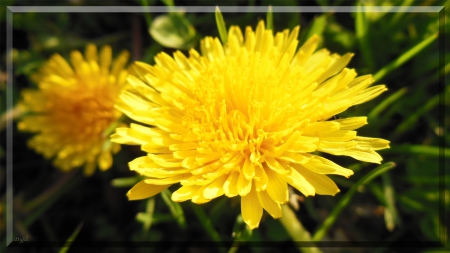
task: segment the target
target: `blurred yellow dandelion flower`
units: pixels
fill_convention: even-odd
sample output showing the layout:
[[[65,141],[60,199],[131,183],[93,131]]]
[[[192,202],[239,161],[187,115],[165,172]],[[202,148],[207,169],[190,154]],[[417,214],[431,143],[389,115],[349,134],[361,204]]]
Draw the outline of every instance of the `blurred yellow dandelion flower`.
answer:
[[[127,80],[133,89],[122,93],[116,107],[140,124],[131,124],[129,128],[117,128],[111,140],[118,143],[140,145],[148,155],[136,159],[129,163],[130,168],[147,178],[134,186],[127,194],[130,200],[142,199],[153,196],[173,184],[180,183],[181,187],[172,194],[172,201],[190,201],[201,204],[223,195],[229,197],[240,196],[242,217],[252,230],[259,226],[264,209],[274,218],[281,217],[281,204],[288,202],[288,185],[292,186],[308,197],[316,194],[335,195],[339,190],[335,183],[325,175],[334,174],[349,177],[353,172],[311,152],[318,151],[336,155],[346,155],[365,162],[379,163],[383,159],[374,151],[390,147],[389,142],[382,139],[357,136],[355,129],[367,124],[366,117],[329,119],[350,107],[371,100],[387,89],[382,85],[367,88],[373,81],[371,75],[357,77],[355,70],[345,68],[353,54],[337,55],[323,49],[315,52],[319,37],[313,36],[297,51],[299,27],[273,35],[271,30],[266,30],[262,21],[254,31],[247,26],[244,37],[239,27],[232,26],[229,31],[227,44],[223,47],[217,38],[207,37],[201,41],[201,54],[192,49],[188,59],[180,52],[175,52],[173,58],[164,53],[157,54],[154,67],[138,61],[134,66],[135,74],[129,76]]]
[[[84,165],[84,175],[89,175],[94,172],[97,164],[102,171],[112,167],[112,153],[119,152],[120,144],[110,142],[108,137],[102,133],[123,114],[113,107],[120,94],[121,90],[126,84],[127,71],[125,67],[130,53],[124,51],[114,62],[111,67],[112,55],[111,47],[105,45],[98,56],[96,45],[91,44],[86,47],[85,57],[78,51],[72,51],[70,55],[72,66],[58,54],[53,55],[33,78],[38,83],[38,89],[28,89],[23,91],[20,105],[24,107],[28,114],[22,118],[18,125],[19,130],[37,133],[28,142],[29,146],[39,153],[44,155],[48,159],[54,158],[54,165],[65,172],[77,167]]]

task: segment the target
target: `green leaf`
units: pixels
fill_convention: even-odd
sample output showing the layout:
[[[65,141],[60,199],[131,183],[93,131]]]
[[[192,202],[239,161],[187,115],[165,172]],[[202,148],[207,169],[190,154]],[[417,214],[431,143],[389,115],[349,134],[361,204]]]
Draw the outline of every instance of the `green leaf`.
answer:
[[[166,205],[168,206],[171,213],[179,225],[183,230],[186,226],[186,222],[183,210],[180,204],[171,200],[171,196],[172,194],[169,189],[165,189],[165,190],[161,192],[161,196]]]
[[[225,45],[228,39],[227,36],[227,31],[226,27],[225,22],[218,6],[216,6],[215,16],[216,24],[218,29],[219,35],[223,44]]]
[[[315,233],[313,237],[313,241],[320,241],[326,233],[330,227],[334,224],[337,218],[342,211],[350,202],[353,196],[356,192],[359,187],[368,183],[383,173],[395,167],[395,163],[389,162],[379,166],[367,174],[362,178],[351,188],[349,190],[339,201],[330,214],[319,228]]]
[[[178,49],[188,49],[194,46],[195,42],[196,33],[195,29],[186,18],[179,13],[172,13],[172,15],[161,15],[154,19],[150,27],[149,31],[152,38],[160,44],[166,47]]]

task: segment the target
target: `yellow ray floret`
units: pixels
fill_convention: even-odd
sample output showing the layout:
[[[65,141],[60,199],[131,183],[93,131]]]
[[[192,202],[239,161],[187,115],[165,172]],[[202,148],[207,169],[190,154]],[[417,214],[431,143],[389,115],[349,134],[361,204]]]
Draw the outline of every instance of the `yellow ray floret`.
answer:
[[[148,178],[132,188],[128,193],[129,199],[139,199],[153,196],[169,185],[180,183],[181,187],[172,194],[173,201],[191,200],[195,203],[204,203],[223,195],[229,197],[240,196],[243,219],[251,229],[258,227],[264,209],[275,218],[281,217],[281,205],[288,201],[288,185],[292,186],[308,197],[317,194],[334,195],[340,191],[327,174],[334,174],[349,177],[353,172],[311,152],[318,151],[338,155],[346,155],[365,162],[379,163],[383,159],[374,151],[389,147],[389,142],[383,139],[360,137],[355,130],[367,123],[365,116],[342,119],[331,118],[354,105],[369,101],[387,89],[382,85],[369,87],[373,80],[370,75],[357,77],[355,70],[345,68],[353,54],[336,55],[324,49],[316,51],[318,39],[315,35],[296,51],[299,27],[273,35],[260,21],[255,32],[248,26],[244,33],[236,26],[230,27],[227,45],[222,45],[217,38],[207,37],[201,41],[201,53],[191,49],[188,57],[177,51],[172,58],[163,52],[157,55],[153,66],[140,62],[134,64],[133,73],[127,80],[132,89],[122,93],[116,107],[141,124],[133,124],[128,128],[119,128],[112,137],[112,142],[139,145],[149,154],[130,163],[130,168]]]
[[[38,84],[38,89],[23,90],[21,105],[25,107],[28,112],[26,116],[22,118],[18,125],[19,130],[37,133],[29,141],[29,146],[49,159],[54,157],[54,165],[64,171],[84,165],[84,171],[86,175],[92,174],[97,164],[102,171],[110,168],[112,164],[112,153],[117,153],[121,146],[116,143],[110,143],[107,136],[102,133],[123,114],[113,107],[122,89],[126,84],[127,71],[125,67],[129,56],[129,52],[124,52],[112,63],[112,49],[108,46],[104,46],[98,55],[96,46],[91,44],[86,47],[85,57],[78,51],[71,52],[71,65],[58,54],[53,55],[50,59],[32,79]]]

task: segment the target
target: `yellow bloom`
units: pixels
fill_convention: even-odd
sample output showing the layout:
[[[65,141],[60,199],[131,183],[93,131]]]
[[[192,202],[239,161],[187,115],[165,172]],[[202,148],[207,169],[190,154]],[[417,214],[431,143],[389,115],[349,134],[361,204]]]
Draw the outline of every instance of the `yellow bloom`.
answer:
[[[353,105],[360,104],[374,98],[387,89],[382,85],[366,88],[374,81],[370,75],[357,77],[355,70],[345,68],[353,54],[340,56],[323,49],[315,52],[319,37],[313,36],[296,52],[299,27],[290,32],[286,30],[273,36],[272,31],[264,29],[264,23],[260,21],[255,32],[248,26],[245,31],[245,38],[237,26],[230,27],[227,45],[222,46],[217,38],[206,37],[201,43],[201,54],[192,49],[188,59],[180,52],[175,52],[173,58],[163,53],[157,55],[154,67],[138,61],[134,66],[135,73],[127,79],[133,90],[123,92],[116,107],[138,122],[149,125],[131,124],[129,128],[118,128],[111,140],[118,143],[140,145],[148,155],[130,162],[130,168],[147,178],[133,187],[127,194],[130,200],[147,198],[156,194],[173,184],[180,183],[181,187],[172,194],[172,201],[191,200],[195,203],[205,203],[224,194],[228,197],[240,196],[243,219],[252,229],[258,227],[264,209],[275,218],[281,217],[281,204],[288,202],[288,185],[292,186],[308,197],[316,194],[335,195],[340,189],[324,174],[335,174],[348,177],[354,172],[310,152],[319,151],[336,155],[346,155],[362,161],[378,163],[383,159],[374,151],[388,147],[388,140],[360,137],[354,130],[366,124],[366,117],[330,119]]]
[[[102,171],[112,167],[112,153],[117,153],[121,145],[113,143],[102,133],[123,114],[113,107],[122,89],[126,83],[127,70],[124,69],[129,56],[129,52],[123,52],[111,66],[112,52],[111,47],[107,46],[103,47],[98,58],[96,45],[89,44],[86,48],[85,57],[78,51],[71,51],[71,66],[58,54],[53,55],[50,59],[33,78],[38,84],[38,89],[30,89],[22,91],[22,100],[20,104],[30,113],[22,118],[18,125],[19,130],[38,133],[29,140],[29,146],[37,152],[42,154],[48,159],[55,157],[54,165],[64,171],[84,165],[84,172],[87,176],[93,173],[97,164]]]

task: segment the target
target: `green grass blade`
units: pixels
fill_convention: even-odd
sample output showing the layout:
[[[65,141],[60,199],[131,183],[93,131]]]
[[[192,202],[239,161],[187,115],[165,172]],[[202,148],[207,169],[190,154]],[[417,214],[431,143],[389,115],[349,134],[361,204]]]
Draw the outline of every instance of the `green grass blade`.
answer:
[[[201,206],[196,204],[191,203],[191,207],[203,227],[206,231],[210,238],[217,243],[221,250],[221,252],[225,252],[223,247],[222,240],[219,234],[212,224],[211,221]]]
[[[293,241],[300,242],[307,242],[312,240],[310,234],[304,227],[297,218],[295,214],[289,206],[290,205],[284,204],[286,205],[282,205],[282,216],[280,219],[280,221],[292,239]],[[321,251],[316,247],[298,247],[299,250],[304,253],[320,253]]]
[[[150,228],[153,222],[153,218],[155,203],[155,199],[154,197],[147,199],[146,208],[146,213],[143,214],[139,212],[137,216],[142,215],[140,216],[145,215],[146,219],[141,219],[141,220],[143,223],[143,229],[145,232],[149,231]],[[138,216],[137,219],[139,219]]]
[[[439,157],[442,155],[447,158],[449,158],[450,156],[450,148],[446,148],[433,146],[415,145],[402,145],[398,146],[394,146],[389,149],[383,150],[377,152],[384,153],[407,154],[414,155],[412,154],[434,157]],[[444,152],[440,153],[441,149]]]
[[[266,17],[266,29],[269,30],[273,30],[274,26],[273,15],[272,7],[273,6],[269,5],[268,10]]]
[[[143,12],[146,22],[148,28],[149,28],[152,21],[152,18],[150,14],[150,10],[148,0],[140,0],[140,2],[142,6],[145,11],[146,12]]]
[[[163,3],[167,6],[174,6],[174,1],[172,0],[162,0]]]
[[[392,180],[390,175],[389,172],[385,172],[387,173],[382,174],[384,196],[386,204],[386,208],[384,213],[385,217],[386,226],[389,231],[392,231],[395,227],[396,225],[400,225],[401,221],[396,208],[395,203],[394,189],[392,184]]]
[[[119,188],[122,187],[130,187],[134,185],[140,181],[141,179],[141,177],[139,175],[138,177],[134,177],[118,178],[111,180],[111,186]]]
[[[82,227],[83,227],[83,223],[80,223],[75,230],[68,239],[64,245],[59,251],[59,253],[66,253],[69,249],[72,243],[75,239],[79,233]]]
[[[313,36],[314,34],[318,36],[321,40],[322,42],[322,35],[325,28],[326,24],[327,13],[324,14],[320,15],[320,16],[315,18],[307,34],[306,40]]]
[[[173,194],[167,189],[161,192],[161,196],[163,200],[169,208],[170,211],[178,223],[180,227],[184,229],[186,226],[186,222],[183,210],[180,204],[171,200],[171,197],[169,197]]]
[[[225,45],[228,39],[227,35],[227,31],[223,17],[218,6],[216,6],[215,17],[218,30],[222,43],[223,44]]]
[[[408,8],[409,7],[414,4],[414,0],[405,0],[401,5],[398,12],[395,13],[395,14],[389,22],[388,27],[394,27],[407,12]]]
[[[440,96],[440,94],[438,94],[429,99],[428,101],[425,105],[421,106],[406,119],[399,125],[397,127],[394,131],[393,136],[399,135],[414,126],[421,116],[431,110],[439,104]]]
[[[407,88],[402,88],[384,100],[370,112],[368,116],[369,122],[371,122],[375,120],[379,115],[382,111],[383,111],[390,105],[396,101],[404,95],[408,90]]]
[[[380,175],[389,170],[395,167],[395,163],[389,162],[379,166],[370,172],[368,173],[350,188],[348,192],[342,197],[326,219],[316,232],[313,237],[313,241],[320,241],[326,233],[330,227],[334,224],[342,210],[349,204],[353,196],[356,192],[359,187],[368,183]]]
[[[358,11],[356,13],[355,23],[356,35],[357,41],[359,42],[360,50],[361,50],[363,59],[364,59],[365,63],[369,68],[369,69],[373,69],[374,67],[374,59],[370,45],[369,30],[369,25],[366,18],[364,10],[364,7],[359,3],[357,9],[358,7]]]
[[[375,80],[377,82],[384,78],[387,74],[391,72],[401,66],[421,51],[433,42],[438,37],[438,33],[435,33],[435,34],[424,40],[413,47],[407,51],[399,57],[378,71],[373,77]]]

